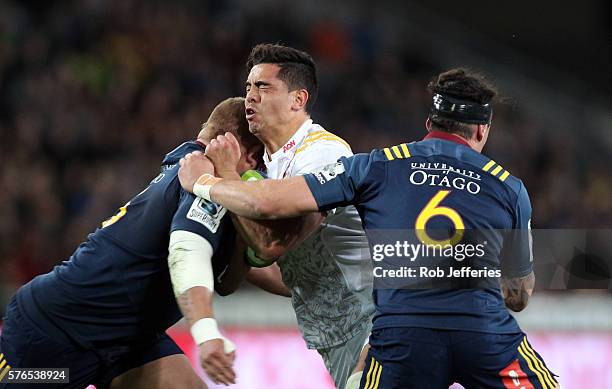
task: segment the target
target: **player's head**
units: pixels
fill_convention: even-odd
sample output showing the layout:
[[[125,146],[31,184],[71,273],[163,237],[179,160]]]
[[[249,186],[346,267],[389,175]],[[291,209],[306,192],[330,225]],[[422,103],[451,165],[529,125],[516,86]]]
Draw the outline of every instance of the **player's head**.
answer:
[[[300,123],[308,117],[317,97],[318,87],[315,63],[310,55],[305,52],[289,47],[277,44],[259,44],[252,49],[246,65],[249,73],[246,83],[246,114],[250,130],[257,135],[280,128],[284,128],[294,122]]]
[[[250,131],[244,116],[244,98],[240,97],[233,97],[220,102],[214,109],[207,120],[202,125],[202,129],[197,137],[206,144],[212,139],[227,132],[231,132],[236,138],[240,144],[241,148],[241,159],[238,165],[238,170],[243,171],[256,168],[261,164],[263,152],[263,145]]]
[[[497,93],[495,88],[481,75],[466,69],[458,68],[441,73],[429,83],[428,88],[432,96],[432,106],[426,124],[427,129],[442,131],[457,135],[467,140],[475,150],[481,151],[488,138],[492,116],[491,102]]]

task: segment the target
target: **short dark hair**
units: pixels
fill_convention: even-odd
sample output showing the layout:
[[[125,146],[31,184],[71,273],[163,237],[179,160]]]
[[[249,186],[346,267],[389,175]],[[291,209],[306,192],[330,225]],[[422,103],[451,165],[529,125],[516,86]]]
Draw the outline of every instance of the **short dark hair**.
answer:
[[[312,57],[308,53],[293,48],[278,44],[269,44],[259,44],[253,47],[246,64],[248,73],[255,66],[263,63],[270,64],[274,64],[280,67],[278,78],[285,82],[291,92],[297,89],[305,89],[309,92],[309,97],[305,107],[305,112],[310,113],[318,95],[318,83],[315,63]]]
[[[428,85],[428,89],[431,95],[439,94],[484,105],[490,103],[497,94],[496,88],[490,83],[486,79],[483,75],[464,68],[455,68],[442,73],[433,78]],[[456,133],[471,139],[473,131],[469,124],[443,117],[434,113],[430,113],[429,118],[432,123],[434,128],[440,130],[451,133]]]
[[[202,130],[207,141],[215,138],[219,135],[223,135],[227,132],[231,132],[244,147],[250,151],[260,148],[263,153],[263,145],[249,130],[249,126],[244,114],[244,97],[233,97],[222,101],[214,108],[206,122],[202,123]]]

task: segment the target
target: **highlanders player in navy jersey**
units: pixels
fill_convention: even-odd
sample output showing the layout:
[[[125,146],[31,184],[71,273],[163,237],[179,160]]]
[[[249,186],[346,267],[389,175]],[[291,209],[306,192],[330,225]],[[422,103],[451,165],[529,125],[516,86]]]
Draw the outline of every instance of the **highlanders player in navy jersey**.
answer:
[[[236,214],[252,218],[281,218],[353,204],[357,207],[368,236],[375,265],[374,269],[376,313],[361,388],[446,388],[455,381],[469,388],[557,388],[558,383],[505,307],[518,311],[525,307],[534,287],[530,232],[531,204],[523,183],[481,152],[488,138],[492,116],[491,101],[497,92],[480,76],[462,69],[455,69],[439,75],[430,85],[433,100],[426,126],[429,133],[422,141],[399,145],[340,160],[316,173],[282,180],[270,180],[248,183],[218,178],[201,172],[212,173],[210,162],[194,154],[186,155],[179,173],[182,186],[204,198],[218,202]],[[218,144],[237,153],[236,141],[228,134],[225,141]],[[434,251],[441,248],[450,252],[442,257]]]
[[[200,349],[201,363],[213,381],[228,384],[235,382],[233,345],[219,333],[212,311],[212,289],[224,294],[231,293],[238,285],[245,271],[242,251],[226,209],[212,202],[198,198],[182,189],[177,178],[178,160],[191,151],[202,150],[211,138],[230,130],[241,140],[243,157],[239,164],[242,170],[255,168],[264,148],[249,131],[244,116],[244,98],[231,98],[220,103],[211,114],[197,140],[184,143],[165,156],[162,164],[161,173],[143,190],[106,221],[75,251],[72,257],[47,274],[39,276],[20,289],[9,305],[1,337],[0,364],[17,368],[69,368],[69,384],[57,386],[81,389],[93,383],[99,388],[205,388],[183,353],[165,331],[180,319],[182,312]]]

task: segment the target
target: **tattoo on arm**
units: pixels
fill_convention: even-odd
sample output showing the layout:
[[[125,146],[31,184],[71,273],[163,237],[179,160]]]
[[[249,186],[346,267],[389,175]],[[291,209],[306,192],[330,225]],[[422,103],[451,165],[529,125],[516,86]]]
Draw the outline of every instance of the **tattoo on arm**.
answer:
[[[501,278],[501,285],[505,303],[506,306],[513,311],[518,312],[522,310],[527,306],[529,298],[532,294],[535,282],[535,276],[533,271],[525,277],[511,278]]]

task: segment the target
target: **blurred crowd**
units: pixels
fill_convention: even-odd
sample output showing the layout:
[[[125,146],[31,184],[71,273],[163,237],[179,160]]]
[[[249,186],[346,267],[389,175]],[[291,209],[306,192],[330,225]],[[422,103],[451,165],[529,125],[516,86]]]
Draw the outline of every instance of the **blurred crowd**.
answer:
[[[199,1],[153,2],[84,0],[59,2],[26,1],[0,2],[0,284],[7,296],[21,284],[69,256],[81,240],[156,176],[163,155],[185,140],[193,138],[212,109],[221,99],[244,94],[245,62],[251,47],[258,42],[282,42],[311,52],[320,69],[320,92],[312,119],[346,139],[356,152],[421,138],[430,100],[425,85],[441,69],[422,42],[402,42],[360,17],[338,19],[313,15],[300,15],[285,7],[264,6],[256,12],[234,8],[231,2],[203,2]],[[539,228],[610,227],[612,218],[612,186],[608,164],[610,150],[599,150],[580,129],[551,136],[550,127],[557,125],[527,114],[517,101],[495,107],[493,134],[485,152],[526,183],[533,202],[533,226]]]

